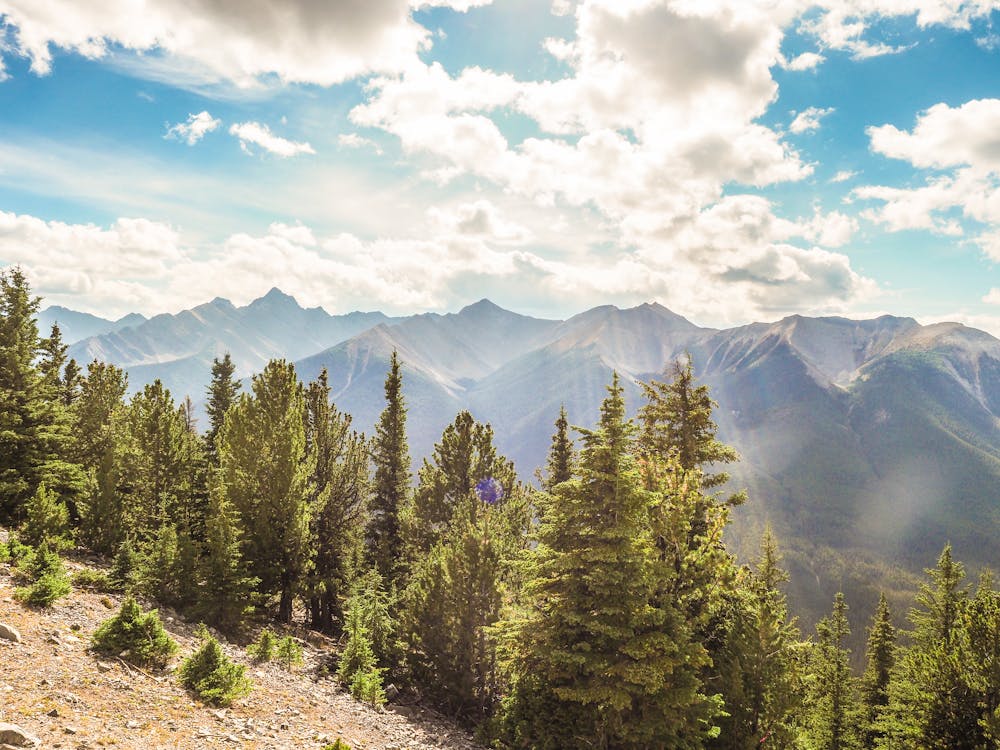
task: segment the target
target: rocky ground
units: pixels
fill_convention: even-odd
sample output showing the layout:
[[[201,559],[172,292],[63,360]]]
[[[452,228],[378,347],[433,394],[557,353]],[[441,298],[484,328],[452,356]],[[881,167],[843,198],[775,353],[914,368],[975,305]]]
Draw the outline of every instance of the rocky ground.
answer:
[[[48,610],[29,609],[14,600],[15,583],[9,567],[0,565],[0,623],[14,627],[22,637],[19,644],[0,638],[0,721],[15,725],[41,740],[41,747],[80,750],[95,748],[255,748],[280,749],[319,748],[340,738],[354,750],[475,750],[479,747],[466,732],[418,706],[391,705],[382,711],[354,701],[335,681],[320,674],[329,645],[316,641],[304,643],[306,663],[291,674],[275,664],[252,665],[240,647],[223,643],[231,658],[247,664],[255,688],[251,694],[226,710],[204,706],[178,685],[172,669],[198,645],[193,625],[166,611],[160,611],[166,627],[181,648],[171,667],[161,673],[149,673],[117,660],[98,658],[87,649],[90,637],[98,625],[117,611],[120,598],[76,589]],[[84,563],[69,562],[71,570],[79,569]]]

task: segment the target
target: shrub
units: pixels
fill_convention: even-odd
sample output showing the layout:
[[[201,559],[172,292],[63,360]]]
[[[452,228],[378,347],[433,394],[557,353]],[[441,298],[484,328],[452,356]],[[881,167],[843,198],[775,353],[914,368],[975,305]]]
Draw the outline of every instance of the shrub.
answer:
[[[245,675],[245,666],[234,663],[224,654],[218,641],[209,635],[203,624],[198,632],[202,640],[202,645],[194,654],[184,661],[178,672],[181,683],[208,704],[219,706],[227,706],[235,700],[248,694],[252,688],[251,682]]]
[[[324,745],[323,750],[351,750],[350,746],[345,742],[339,738],[333,743]]]
[[[10,560],[13,564],[17,564],[23,559],[31,555],[34,551],[32,547],[22,542],[18,536],[13,533],[9,535],[7,546]]]
[[[60,573],[46,573],[41,576],[30,586],[16,589],[15,595],[19,600],[31,606],[40,607],[48,607],[56,600],[68,594],[72,589],[64,571]]]
[[[108,593],[115,590],[107,574],[103,572],[87,568],[84,568],[73,573],[70,580],[75,587],[101,593]]]
[[[291,671],[294,667],[303,664],[303,649],[295,640],[292,636],[288,635],[278,641],[276,651],[275,658],[286,670]]]
[[[0,544],[0,564],[5,564],[9,562],[11,558],[9,547],[5,544]]]
[[[250,658],[257,662],[266,662],[274,658],[276,648],[278,644],[278,640],[270,629],[264,628],[259,635],[257,640],[247,647],[247,653]]]
[[[32,581],[37,581],[42,577],[49,574],[66,574],[65,568],[59,555],[44,543],[20,559],[19,568],[22,575]]]
[[[161,668],[165,667],[169,659],[177,650],[177,644],[165,631],[155,609],[144,614],[134,598],[129,595],[122,604],[119,613],[102,624],[92,637],[92,646],[95,651],[106,654],[120,656],[135,664]]]
[[[356,699],[376,705],[385,704],[385,696],[382,685],[382,670],[377,665],[377,660],[366,628],[362,620],[362,609],[357,606],[350,606],[346,618],[346,628],[348,639],[342,654],[338,670],[338,676]]]

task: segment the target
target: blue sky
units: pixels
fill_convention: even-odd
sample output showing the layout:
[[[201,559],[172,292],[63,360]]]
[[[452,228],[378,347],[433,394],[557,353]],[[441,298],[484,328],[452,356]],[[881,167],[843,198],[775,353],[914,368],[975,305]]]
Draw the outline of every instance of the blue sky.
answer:
[[[21,264],[47,301],[108,316],[176,311],[222,295],[242,304],[275,286],[332,312],[377,308],[393,313],[453,310],[483,297],[528,314],[562,317],[598,304],[634,305],[654,299],[704,325],[729,325],[793,314],[910,315],[924,321],[959,320],[1000,334],[1000,30],[1000,0],[495,0],[282,0],[143,0],[0,0],[0,265]]]

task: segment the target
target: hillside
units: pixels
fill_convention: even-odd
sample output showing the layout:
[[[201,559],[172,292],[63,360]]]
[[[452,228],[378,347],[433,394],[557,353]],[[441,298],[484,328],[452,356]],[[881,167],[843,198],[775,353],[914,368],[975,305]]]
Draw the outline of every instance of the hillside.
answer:
[[[305,638],[306,664],[292,674],[273,664],[251,665],[248,669],[256,689],[229,709],[212,709],[199,703],[180,687],[170,670],[196,647],[195,627],[169,611],[161,610],[166,628],[182,648],[168,671],[151,675],[120,660],[98,658],[86,649],[91,634],[120,604],[119,597],[75,590],[48,610],[29,609],[13,601],[14,584],[9,566],[0,564],[0,622],[18,629],[22,643],[0,639],[0,721],[15,724],[39,738],[44,748],[185,748],[238,747],[265,750],[321,748],[341,737],[352,749],[475,750],[476,746],[465,732],[417,706],[389,705],[384,712],[356,702],[329,677],[321,676],[322,667],[329,664],[332,643],[299,630],[294,633]],[[233,659],[247,663],[245,651],[233,643],[224,648]],[[69,562],[71,570],[86,566],[85,561]]]

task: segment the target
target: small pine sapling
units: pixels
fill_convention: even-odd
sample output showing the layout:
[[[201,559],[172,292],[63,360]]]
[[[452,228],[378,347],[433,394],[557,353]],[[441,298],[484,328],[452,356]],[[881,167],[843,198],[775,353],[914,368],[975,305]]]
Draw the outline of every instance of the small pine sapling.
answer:
[[[256,641],[247,647],[247,653],[250,658],[259,663],[267,662],[274,658],[276,648],[278,644],[278,640],[275,635],[269,628],[264,628],[260,633]]]
[[[120,656],[137,665],[164,668],[170,657],[177,651],[178,645],[165,631],[155,609],[145,614],[134,598],[129,595],[122,604],[119,613],[102,624],[92,636],[92,647],[96,652],[109,655]]]
[[[217,640],[209,634],[207,629],[203,624],[198,631],[203,644],[197,651],[184,661],[177,672],[182,685],[193,692],[207,704],[218,706],[228,706],[234,701],[248,694],[252,688],[252,684],[245,674],[245,666],[233,662],[226,656]]]

